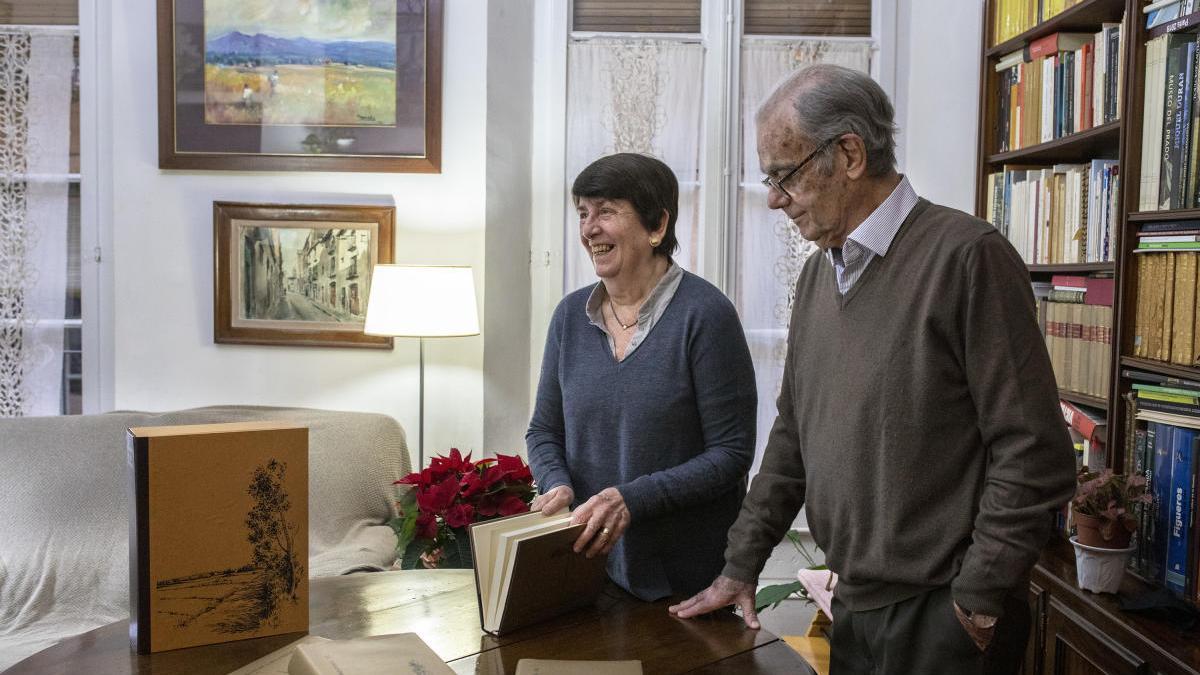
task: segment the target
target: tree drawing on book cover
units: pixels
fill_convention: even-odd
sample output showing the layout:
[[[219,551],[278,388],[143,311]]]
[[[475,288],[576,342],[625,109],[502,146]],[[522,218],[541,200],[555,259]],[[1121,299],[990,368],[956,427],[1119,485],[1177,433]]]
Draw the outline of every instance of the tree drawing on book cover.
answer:
[[[200,621],[218,633],[234,634],[255,631],[261,627],[278,625],[280,606],[285,602],[296,604],[298,587],[305,570],[296,542],[298,524],[289,518],[292,503],[284,486],[287,464],[271,458],[266,464],[255,468],[245,492],[251,497],[251,505],[245,516],[246,539],[252,548],[251,560],[242,566],[158,581],[155,586],[159,605],[158,613],[175,617],[177,627],[186,628]]]

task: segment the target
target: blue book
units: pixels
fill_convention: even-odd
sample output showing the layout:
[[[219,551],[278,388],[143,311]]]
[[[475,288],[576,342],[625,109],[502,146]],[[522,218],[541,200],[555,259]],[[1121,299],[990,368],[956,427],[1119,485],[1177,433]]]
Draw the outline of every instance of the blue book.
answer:
[[[1172,459],[1171,471],[1172,475],[1170,492],[1168,534],[1165,580],[1168,589],[1181,594],[1186,593],[1189,574],[1188,542],[1191,523],[1192,463],[1192,447],[1196,430],[1176,426],[1172,433],[1171,453]]]
[[[1153,497],[1153,528],[1149,549],[1149,571],[1155,581],[1163,581],[1166,567],[1166,556],[1169,539],[1169,513],[1172,459],[1171,455],[1173,426],[1151,421],[1148,427],[1148,443],[1152,443],[1153,451],[1153,471],[1151,488]]]

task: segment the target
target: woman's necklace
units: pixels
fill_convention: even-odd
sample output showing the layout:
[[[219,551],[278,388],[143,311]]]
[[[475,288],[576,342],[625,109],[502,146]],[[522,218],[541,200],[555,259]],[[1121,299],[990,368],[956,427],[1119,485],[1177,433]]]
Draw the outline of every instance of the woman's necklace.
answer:
[[[637,325],[637,321],[636,316],[633,322],[626,324],[622,322],[617,313],[610,295],[608,301],[611,313],[614,319],[621,328],[623,330],[629,330]]]

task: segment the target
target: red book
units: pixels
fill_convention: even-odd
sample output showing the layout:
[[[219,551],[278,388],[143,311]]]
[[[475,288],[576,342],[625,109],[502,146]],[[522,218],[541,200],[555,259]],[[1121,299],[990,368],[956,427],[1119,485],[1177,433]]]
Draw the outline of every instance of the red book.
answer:
[[[1045,56],[1049,56],[1061,51],[1074,51],[1093,41],[1093,35],[1089,33],[1074,33],[1058,32],[1033,41],[1029,46],[1029,58],[1033,59]]]
[[[1088,278],[1083,276],[1067,275],[1053,275],[1051,281],[1054,288],[1060,290],[1087,290],[1087,284]]]
[[[1114,278],[1096,278],[1088,277],[1086,281],[1085,304],[1111,306],[1113,305],[1115,285]]]
[[[1089,415],[1073,404],[1064,400],[1060,400],[1060,405],[1064,418],[1069,426],[1093,443],[1105,444],[1106,420]]]

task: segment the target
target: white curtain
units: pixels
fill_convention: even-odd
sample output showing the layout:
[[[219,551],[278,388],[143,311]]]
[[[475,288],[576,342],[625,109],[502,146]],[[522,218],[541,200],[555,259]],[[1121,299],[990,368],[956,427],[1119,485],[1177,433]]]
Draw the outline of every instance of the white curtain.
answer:
[[[74,71],[73,36],[36,34],[18,30],[0,30],[0,417],[59,414],[61,410],[63,378],[63,321],[66,315],[67,249],[67,214],[71,96]]]
[[[634,38],[598,38],[570,42],[568,56],[567,147],[566,163],[567,177],[566,195],[579,172],[598,157],[618,152],[650,153],[671,167],[680,183],[680,211],[675,231],[681,247],[674,259],[684,268],[700,274],[703,251],[699,176],[704,48],[700,43]],[[580,243],[574,207],[568,203],[565,213],[564,290],[569,291],[597,281],[590,261]]]
[[[759,401],[756,458],[752,471],[757,472],[767,437],[775,416],[775,402],[779,391],[786,348],[786,334],[796,280],[806,258],[817,248],[803,239],[781,211],[768,210],[766,188],[762,186],[756,147],[755,114],[759,105],[783,78],[798,68],[817,62],[832,63],[869,73],[872,43],[866,40],[859,42],[801,39],[797,40],[756,40],[744,42],[741,55],[742,166],[739,175],[739,220],[737,224],[736,249],[731,255],[735,268],[737,294],[734,299],[745,329],[755,367]]]

